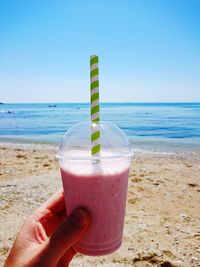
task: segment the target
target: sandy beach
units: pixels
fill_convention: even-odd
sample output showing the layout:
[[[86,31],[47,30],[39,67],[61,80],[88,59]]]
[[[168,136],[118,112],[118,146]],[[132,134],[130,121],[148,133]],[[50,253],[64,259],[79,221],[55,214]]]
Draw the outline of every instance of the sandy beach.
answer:
[[[189,267],[200,266],[200,153],[194,153],[168,154],[162,153],[146,153],[137,151],[135,155],[135,159],[131,166],[125,223],[123,245],[118,251],[110,255],[101,257],[88,257],[78,254],[73,260],[70,266],[133,266],[137,267],[146,266],[176,267],[181,266]],[[20,227],[26,217],[42,203],[52,194],[61,187],[61,181],[58,166],[55,159],[56,147],[44,145],[0,144],[0,151],[0,263],[1,267],[4,261]]]

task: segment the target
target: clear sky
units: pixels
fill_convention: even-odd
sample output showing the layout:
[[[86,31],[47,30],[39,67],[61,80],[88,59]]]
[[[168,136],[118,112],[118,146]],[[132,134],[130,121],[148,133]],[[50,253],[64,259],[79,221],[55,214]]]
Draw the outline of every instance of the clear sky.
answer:
[[[100,60],[100,102],[175,102],[200,101],[200,0],[100,0],[96,1],[78,0],[0,0],[0,102],[89,102],[89,55],[98,53]]]

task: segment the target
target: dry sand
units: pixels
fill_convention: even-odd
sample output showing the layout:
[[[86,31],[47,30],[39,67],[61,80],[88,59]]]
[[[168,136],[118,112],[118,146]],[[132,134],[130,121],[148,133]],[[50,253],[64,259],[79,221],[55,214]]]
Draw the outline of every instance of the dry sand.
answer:
[[[135,161],[133,161],[130,173],[129,186],[123,244],[121,248],[116,252],[110,255],[101,257],[88,257],[78,254],[73,260],[70,266],[110,266],[129,266],[142,267],[159,266],[163,267],[178,266],[185,266],[189,267],[200,266],[200,154],[196,153],[174,154],[141,153],[137,152]],[[58,167],[54,157],[56,151],[54,147],[39,145],[18,145],[0,144],[0,226],[0,265],[2,266],[15,237],[24,219],[61,186]]]

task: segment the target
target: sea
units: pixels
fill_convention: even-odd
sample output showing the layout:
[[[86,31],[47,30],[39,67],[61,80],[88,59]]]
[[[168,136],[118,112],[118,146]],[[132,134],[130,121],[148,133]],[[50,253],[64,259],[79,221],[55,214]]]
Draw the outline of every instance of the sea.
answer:
[[[119,126],[125,133],[128,137],[133,148],[137,150],[165,152],[178,152],[189,151],[200,152],[200,103],[102,103],[100,106],[100,117],[102,121],[107,121],[112,122]],[[78,122],[90,120],[90,103],[31,103],[25,104],[0,104],[0,143],[42,143],[55,145],[59,144],[64,133],[73,125]]]

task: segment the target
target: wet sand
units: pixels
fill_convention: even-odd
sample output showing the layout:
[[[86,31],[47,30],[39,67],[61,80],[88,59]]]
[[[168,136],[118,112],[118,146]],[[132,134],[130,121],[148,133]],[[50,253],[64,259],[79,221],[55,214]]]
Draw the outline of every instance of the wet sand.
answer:
[[[163,267],[174,266],[185,266],[189,267],[200,266],[200,153],[165,154],[136,152],[136,157],[131,166],[125,223],[123,245],[118,251],[110,255],[101,257],[88,257],[78,254],[73,260],[70,266],[129,266],[142,267],[159,266]],[[52,194],[61,187],[61,181],[58,166],[54,156],[57,148],[45,145],[24,145],[0,144],[0,258],[0,266],[2,265],[17,233],[21,225],[27,216],[42,203]]]

